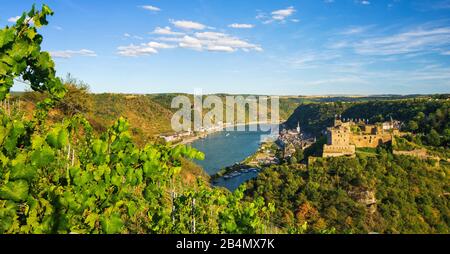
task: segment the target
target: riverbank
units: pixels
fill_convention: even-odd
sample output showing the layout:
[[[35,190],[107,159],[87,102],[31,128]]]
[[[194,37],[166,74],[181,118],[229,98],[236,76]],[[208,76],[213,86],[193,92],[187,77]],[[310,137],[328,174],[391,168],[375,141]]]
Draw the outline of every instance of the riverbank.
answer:
[[[210,132],[205,134],[205,133],[192,136],[184,138],[183,140],[178,143],[175,144],[179,145],[187,145],[192,143],[197,140],[204,138],[205,138],[209,135],[213,133],[217,132],[219,131],[214,131],[216,132]]]
[[[210,177],[212,182],[220,178],[224,178],[226,180],[238,176],[242,174],[253,173],[259,173],[261,169],[273,165],[279,164],[279,160],[276,157],[276,152],[277,150],[275,142],[262,142],[259,147],[257,151],[242,161],[231,166],[225,167],[215,174]]]
[[[260,125],[265,125],[280,124],[284,121],[280,121],[277,123],[257,122],[242,123],[238,123],[236,124],[223,126],[223,128],[214,128],[213,130],[199,133],[198,134],[194,134],[190,136],[183,137],[181,141],[176,143],[178,145],[188,145],[200,139],[204,139],[205,138],[209,135],[219,132],[227,131],[227,129],[231,127],[234,129],[241,126]]]

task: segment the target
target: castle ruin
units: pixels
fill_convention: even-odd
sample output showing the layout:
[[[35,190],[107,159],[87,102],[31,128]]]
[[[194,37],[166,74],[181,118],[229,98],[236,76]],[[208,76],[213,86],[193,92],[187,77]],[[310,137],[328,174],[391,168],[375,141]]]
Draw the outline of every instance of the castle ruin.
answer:
[[[358,120],[348,119],[346,121],[337,116],[332,127],[327,128],[327,144],[324,145],[323,150],[323,157],[334,157],[345,156],[354,157],[356,153],[356,148],[375,148],[381,145],[392,141],[395,136],[399,135],[399,127],[400,123],[396,121],[393,121],[380,124],[368,124],[368,121],[363,119],[356,119]]]

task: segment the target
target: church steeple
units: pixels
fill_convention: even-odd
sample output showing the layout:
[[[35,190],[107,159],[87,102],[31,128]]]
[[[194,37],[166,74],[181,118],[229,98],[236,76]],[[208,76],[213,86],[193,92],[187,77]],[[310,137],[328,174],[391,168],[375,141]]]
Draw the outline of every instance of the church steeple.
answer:
[[[301,132],[300,125],[298,121],[297,129],[296,129],[298,134],[302,133]]]

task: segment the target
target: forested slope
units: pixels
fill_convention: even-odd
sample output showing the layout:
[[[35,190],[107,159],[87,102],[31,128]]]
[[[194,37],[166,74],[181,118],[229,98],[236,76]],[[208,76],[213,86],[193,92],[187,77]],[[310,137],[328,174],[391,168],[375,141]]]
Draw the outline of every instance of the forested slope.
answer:
[[[375,157],[367,157],[359,155],[354,159],[346,158],[320,159],[306,168],[300,165],[289,165],[275,166],[266,169],[254,180],[248,183],[246,194],[253,198],[262,197],[268,202],[274,203],[276,208],[272,223],[288,232],[302,232],[319,233],[325,230],[335,229],[336,233],[426,233],[450,233],[450,167],[448,163],[438,163],[405,156],[393,156],[391,152],[379,148]]]

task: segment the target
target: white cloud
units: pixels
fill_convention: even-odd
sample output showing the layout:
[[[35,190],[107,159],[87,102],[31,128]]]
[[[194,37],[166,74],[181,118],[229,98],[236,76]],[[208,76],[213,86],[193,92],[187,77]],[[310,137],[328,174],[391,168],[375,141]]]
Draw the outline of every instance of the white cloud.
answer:
[[[450,27],[427,28],[423,27],[420,27],[413,30],[388,36],[376,37],[367,39],[354,43],[353,46],[356,52],[363,55],[393,55],[414,53],[421,52],[431,52],[438,49],[440,47],[450,45]]]
[[[342,35],[351,35],[360,34],[367,31],[368,30],[374,26],[372,25],[368,25],[370,26],[353,26],[348,28],[340,33]]]
[[[94,51],[86,49],[82,49],[77,51],[73,50],[55,51],[50,52],[51,56],[55,58],[71,58],[75,56],[81,56],[96,57],[97,55]]]
[[[446,51],[444,52],[440,53],[443,55],[450,56],[450,51]]]
[[[218,40],[218,39],[227,37],[227,35],[223,33],[215,32],[197,32],[195,34],[197,38],[213,40]]]
[[[331,49],[351,49],[356,53],[360,55],[373,56],[381,56],[385,57],[400,56],[412,58],[413,57],[422,56],[426,54],[441,54],[450,47],[450,26],[444,26],[440,23],[429,22],[425,24],[412,27],[399,31],[393,32],[386,28],[375,30],[371,30],[371,33],[365,33],[363,37],[350,36],[368,30],[357,27],[349,29],[339,34],[340,35],[344,34],[349,36],[345,38],[336,38],[327,43],[326,48]]]
[[[345,41],[335,41],[337,42],[332,42],[326,46],[328,47],[326,48],[333,49],[339,49],[346,48],[350,46],[349,42]]]
[[[369,5],[372,3],[370,1],[366,0],[357,0],[356,2],[363,5]]]
[[[146,55],[157,54],[158,52],[157,50],[144,44],[138,45],[131,44],[131,45],[126,46],[122,46],[118,47],[118,54],[123,56],[134,57]]]
[[[292,6],[288,7],[288,8],[275,11],[272,12],[272,18],[276,20],[283,20],[292,15],[296,12],[295,8]]]
[[[172,31],[170,27],[167,26],[163,28],[161,27],[157,27],[153,32],[153,34],[164,35],[184,35],[184,33],[178,32],[176,32]]]
[[[349,76],[345,77],[339,77],[327,79],[318,80],[307,82],[307,85],[312,86],[330,85],[337,84],[368,84],[368,81],[358,76]]]
[[[171,20],[170,22],[176,27],[178,28],[190,30],[203,30],[207,27],[206,26],[200,23],[194,22],[193,21],[181,20],[175,21],[177,20]]]
[[[186,35],[182,37],[161,37],[155,38],[155,40],[167,42],[174,42],[178,43],[179,42],[186,36],[188,35]]]
[[[306,69],[317,68],[321,66],[323,66],[323,64],[327,64],[331,61],[337,59],[341,57],[341,55],[335,52],[331,51],[306,51],[308,52],[303,52],[294,57],[287,59],[287,63],[292,67],[296,69]]]
[[[143,40],[144,38],[140,36],[134,35],[132,35],[128,33],[124,33],[123,35],[125,38],[132,39]]]
[[[252,50],[257,51],[262,51],[262,48],[259,46],[229,35],[228,34],[213,32],[198,32],[200,33],[195,33],[195,37],[200,40],[201,45],[208,49],[212,49],[216,51],[223,51],[227,50],[229,52],[231,51],[230,48],[234,50],[240,49],[244,51],[248,51]]]
[[[208,52],[209,51],[224,52],[233,52],[236,50],[229,46],[227,46],[211,45],[207,47]]]
[[[203,47],[201,42],[199,39],[189,36],[184,36],[179,43],[179,47],[184,48],[186,48],[198,50],[202,50]]]
[[[145,44],[137,45],[132,44],[128,46],[122,46],[118,48],[118,54],[124,56],[139,56],[157,54],[159,49],[181,48],[199,51],[228,52],[234,52],[241,50],[245,52],[254,51],[260,51],[264,50],[259,45],[253,44],[233,36],[223,33],[207,31],[208,32],[197,32],[189,35],[170,37],[161,37],[154,39],[157,40]]]
[[[249,29],[254,27],[254,25],[250,24],[245,24],[233,23],[235,24],[230,24],[229,27],[239,29]]]
[[[135,45],[133,44],[126,46],[122,46],[118,47],[118,54],[124,56],[133,57],[150,55],[158,53],[158,49],[167,49],[174,48],[177,46],[158,42],[150,41],[152,42],[147,43],[143,43],[139,45]]]
[[[187,49],[199,51],[228,52],[235,52],[240,50],[246,52],[263,50],[261,46],[249,42],[245,40],[225,33],[212,31],[208,30],[204,31],[198,31],[208,28],[207,26],[196,22],[181,20],[182,21],[169,20],[175,27],[186,29],[184,33],[173,31],[171,27],[156,27],[152,33],[163,36],[154,38],[151,42],[138,45],[133,44],[126,46],[121,46],[117,48],[119,55],[126,56],[140,56],[156,54],[161,50],[174,48]],[[248,24],[235,24],[235,27],[248,27]],[[132,38],[132,35],[127,33],[123,35],[128,38]]]
[[[11,23],[15,23],[22,17],[20,16],[16,16],[14,17],[10,17],[7,21]],[[33,20],[29,19],[28,22],[30,24],[34,24]],[[27,17],[25,20],[26,20],[29,18]]]
[[[267,14],[261,11],[262,10],[257,10],[257,14],[255,18],[259,20],[264,20],[268,18]]]
[[[296,9],[292,6],[290,6],[289,8],[272,11],[269,16],[263,12],[259,11],[256,17],[256,19],[262,20],[263,24],[269,24],[273,22],[278,22],[283,23],[296,12]],[[291,21],[296,22],[298,22],[298,19],[291,19]]]
[[[176,47],[176,46],[163,43],[151,41],[152,42],[147,43],[146,46],[156,49],[168,49]]]
[[[18,22],[17,21],[20,17],[21,16],[16,16],[14,17],[10,17],[8,20],[8,22],[14,23]]]
[[[146,10],[157,12],[161,11],[161,9],[157,7],[149,5],[145,5],[140,7]]]

